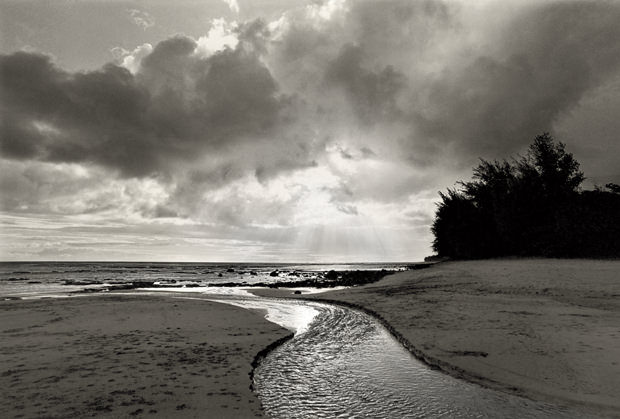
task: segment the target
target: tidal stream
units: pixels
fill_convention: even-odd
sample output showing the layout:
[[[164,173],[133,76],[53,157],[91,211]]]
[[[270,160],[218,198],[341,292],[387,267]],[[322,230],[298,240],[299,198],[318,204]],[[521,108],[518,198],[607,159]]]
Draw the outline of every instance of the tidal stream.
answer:
[[[268,319],[296,332],[294,337],[269,353],[261,362],[254,374],[254,386],[268,416],[274,418],[518,418],[585,418],[585,413],[553,405],[530,400],[487,389],[452,377],[430,368],[416,359],[374,318],[360,311],[334,305],[294,300],[278,300],[258,298],[236,298],[216,300],[246,308],[264,310]]]

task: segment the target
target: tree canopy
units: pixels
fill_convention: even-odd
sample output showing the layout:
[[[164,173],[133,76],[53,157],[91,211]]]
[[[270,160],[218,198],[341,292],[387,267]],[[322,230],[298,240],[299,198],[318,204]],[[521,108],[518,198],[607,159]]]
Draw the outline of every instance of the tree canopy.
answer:
[[[482,258],[515,255],[528,256],[579,257],[620,257],[620,186],[613,184],[606,185],[607,190],[581,191],[580,186],[585,177],[573,155],[567,152],[563,143],[555,141],[547,132],[536,137],[524,156],[508,161],[482,161],[473,170],[472,181],[458,183],[458,189],[450,189],[445,193],[440,192],[440,199],[432,227],[434,238],[433,247],[438,255],[461,259]]]

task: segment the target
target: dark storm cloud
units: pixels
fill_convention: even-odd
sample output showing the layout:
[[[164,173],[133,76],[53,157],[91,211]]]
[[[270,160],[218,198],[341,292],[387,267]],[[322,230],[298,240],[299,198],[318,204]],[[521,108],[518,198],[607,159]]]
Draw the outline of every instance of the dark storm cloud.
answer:
[[[180,160],[191,161],[206,152],[216,150],[220,144],[250,139],[257,141],[271,133],[278,120],[281,108],[275,81],[256,55],[241,48],[225,50],[207,58],[195,55],[196,41],[178,35],[161,43],[143,60],[140,72],[136,76],[118,65],[108,64],[96,72],[70,73],[57,68],[47,56],[32,53],[20,52],[0,57],[3,96],[2,153],[7,158],[63,162],[94,163],[116,169],[124,176],[144,176],[168,171],[169,167]]]
[[[393,119],[401,117],[401,113],[396,104],[396,95],[406,87],[406,78],[389,65],[377,72],[370,71],[363,67],[364,53],[360,47],[348,44],[344,46],[337,58],[328,65],[325,75],[327,86],[341,88],[345,94],[350,100],[361,122],[389,121]]]
[[[160,94],[164,91],[170,91],[179,94],[185,91],[190,77],[193,77],[193,73],[198,70],[206,70],[206,62],[192,59],[192,55],[197,45],[194,40],[183,36],[176,36],[165,40],[156,45],[152,52],[143,59],[140,66],[140,71],[137,77],[143,82],[143,84],[148,86],[154,94]]]
[[[427,111],[415,113],[415,124],[421,134],[436,141],[454,144],[459,152],[474,156],[505,156],[519,151],[539,132],[552,131],[554,122],[575,106],[587,91],[601,84],[609,77],[617,73],[620,63],[620,4],[611,2],[574,1],[530,6],[504,30],[501,38],[494,41],[502,56],[480,54],[468,65],[454,69],[446,68],[440,78],[430,85]]]
[[[418,53],[422,50],[429,47],[459,26],[458,8],[457,3],[438,0],[427,0],[411,1],[402,0],[398,1],[364,1],[352,2],[348,25],[355,41],[358,45],[362,45],[367,56],[379,58],[390,57],[387,61],[398,62],[399,58],[409,57],[412,50]]]
[[[331,21],[313,25],[300,18],[290,20],[285,33],[271,49],[274,72],[287,84],[313,98],[335,126],[340,120],[345,127],[375,125],[375,143],[387,144],[415,166],[438,165],[450,153],[458,167],[474,165],[479,157],[505,157],[523,150],[536,134],[553,130],[556,122],[578,106],[584,95],[618,73],[620,59],[620,6],[618,2],[570,1],[489,3],[472,5],[467,3],[434,1],[394,1],[386,2],[360,1],[347,3],[348,9],[343,18],[336,13]],[[357,119],[349,120],[343,102],[349,107]]]
[[[189,191],[201,184],[221,186],[250,173],[263,182],[284,171],[319,165],[327,143],[342,144],[342,158],[351,150],[361,150],[369,156],[403,162],[415,167],[468,166],[479,157],[503,157],[520,151],[537,133],[553,130],[554,123],[577,105],[582,97],[619,71],[620,54],[620,4],[613,2],[571,1],[546,2],[494,3],[473,10],[466,2],[404,1],[346,3],[322,17],[324,2],[285,15],[277,25],[258,20],[240,24],[235,32],[240,44],[211,55],[200,54],[199,41],[179,34],[160,43],[142,59],[135,73],[111,63],[96,71],[72,73],[59,68],[45,55],[23,52],[0,56],[2,99],[1,151],[8,159],[95,164],[113,169],[126,177],[177,176],[179,190]],[[411,181],[411,190],[420,189],[420,182]]]
[[[55,162],[92,162],[114,167],[129,175],[145,174],[154,168],[156,156],[148,145],[149,137],[147,112],[150,100],[149,93],[135,83],[134,77],[126,69],[111,65],[94,72],[70,74],[55,67],[46,56],[20,52],[0,58],[2,74],[2,89],[7,99],[3,104],[2,143],[3,154],[8,157],[22,159],[32,159]]]

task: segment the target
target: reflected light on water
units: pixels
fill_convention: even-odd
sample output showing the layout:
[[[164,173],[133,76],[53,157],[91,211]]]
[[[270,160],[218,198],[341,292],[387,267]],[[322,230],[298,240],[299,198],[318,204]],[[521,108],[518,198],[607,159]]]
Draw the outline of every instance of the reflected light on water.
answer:
[[[306,304],[302,305],[289,302],[268,301],[263,299],[256,299],[256,301],[249,299],[236,299],[232,300],[216,299],[209,299],[209,301],[228,304],[248,309],[258,310],[266,312],[265,318],[268,320],[294,332],[298,335],[306,332],[314,319],[320,312],[310,305]]]
[[[190,293],[194,294],[197,293],[220,296],[221,295],[225,296],[248,297],[253,297],[254,295],[248,292],[246,288],[238,287],[205,287],[177,287],[155,288],[140,288],[140,291],[159,293],[173,292],[176,293]]]
[[[387,330],[373,318],[362,312],[335,305],[304,301],[256,299],[250,300],[219,299],[214,301],[265,311],[269,320],[297,332],[294,337],[276,348],[265,357],[255,371],[254,378],[255,389],[268,416],[274,418],[300,418],[309,419],[341,417],[346,418],[449,418],[478,419],[482,418],[581,419],[588,417],[584,412],[522,398],[480,387],[431,369],[417,360],[393,338]]]

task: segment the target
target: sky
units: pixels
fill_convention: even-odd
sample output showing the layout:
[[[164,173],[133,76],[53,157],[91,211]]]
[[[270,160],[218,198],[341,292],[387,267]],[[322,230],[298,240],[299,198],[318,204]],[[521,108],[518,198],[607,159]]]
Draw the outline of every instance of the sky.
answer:
[[[536,135],[549,131],[580,162],[587,179],[584,188],[620,180],[620,2],[579,0],[384,0],[138,0],[0,0],[0,261],[59,260],[290,262],[397,262],[420,260],[432,253],[430,227],[440,192],[470,178],[478,159],[509,159],[523,153]]]

